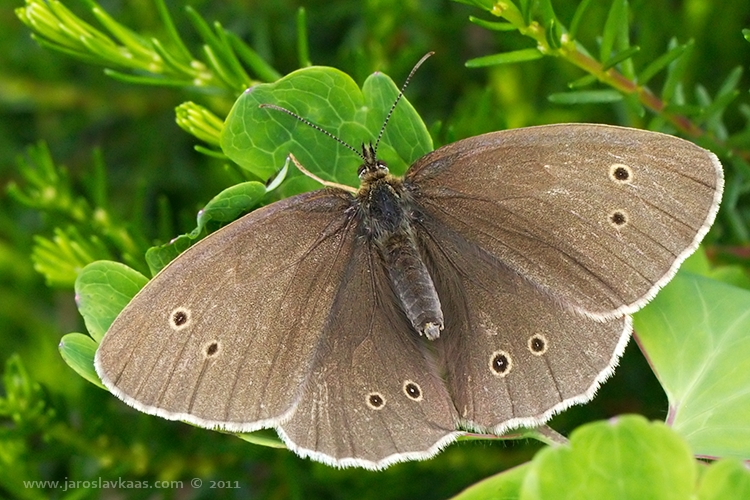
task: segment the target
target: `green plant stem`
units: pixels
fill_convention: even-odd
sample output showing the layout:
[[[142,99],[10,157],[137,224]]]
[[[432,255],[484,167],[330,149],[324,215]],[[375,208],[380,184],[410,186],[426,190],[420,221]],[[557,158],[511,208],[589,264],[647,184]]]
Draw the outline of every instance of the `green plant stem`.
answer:
[[[508,1],[498,1],[490,11],[494,15],[505,19],[511,24],[523,35],[531,38],[537,42],[537,49],[543,54],[561,58],[578,67],[594,77],[601,82],[626,95],[635,95],[640,103],[670,123],[683,134],[694,139],[708,142],[711,148],[732,155],[736,155],[747,161],[750,157],[750,153],[729,146],[694,123],[691,119],[684,115],[667,111],[665,102],[644,86],[625,76],[614,68],[604,69],[603,64],[581,51],[575,41],[571,40],[567,34],[562,35],[559,48],[551,47],[546,35],[546,31],[536,20],[527,24],[520,10],[512,3]]]
[[[575,49],[571,51],[565,44],[560,51],[560,55],[564,59],[594,76],[600,81],[625,94],[630,95],[635,94],[643,105],[658,114],[663,116],[679,130],[690,137],[698,138],[703,136],[707,133],[688,118],[682,115],[665,112],[666,104],[648,89],[627,78],[613,68],[603,71],[603,64]],[[571,43],[566,45],[575,45]]]

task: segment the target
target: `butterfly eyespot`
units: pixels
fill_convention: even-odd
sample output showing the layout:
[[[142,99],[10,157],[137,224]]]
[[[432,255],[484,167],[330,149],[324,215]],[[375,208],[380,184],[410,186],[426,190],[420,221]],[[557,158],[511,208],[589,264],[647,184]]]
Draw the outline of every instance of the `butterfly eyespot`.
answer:
[[[616,228],[621,228],[628,224],[628,217],[627,213],[622,210],[614,210],[609,216],[609,220],[611,225]]]
[[[204,352],[205,352],[206,357],[212,357],[218,354],[220,350],[220,345],[218,342],[214,341],[208,344],[205,348]]]
[[[366,402],[368,406],[372,409],[377,410],[382,409],[385,405],[386,401],[382,394],[374,392],[367,395]]]
[[[173,330],[178,331],[185,328],[190,325],[191,318],[191,314],[189,309],[183,307],[179,307],[170,312],[170,326]]]
[[[423,397],[422,391],[419,385],[414,382],[410,380],[404,382],[403,388],[403,392],[407,395],[406,396],[415,401],[422,401]]]
[[[633,177],[633,173],[632,169],[628,166],[623,164],[616,163],[609,166],[609,178],[613,181],[618,184],[628,184],[632,183]]]
[[[513,363],[509,354],[504,351],[496,351],[491,354],[489,361],[489,367],[491,372],[498,377],[504,377],[511,371]]]
[[[528,342],[528,346],[531,353],[535,355],[540,356],[546,353],[548,348],[548,342],[545,336],[539,334],[535,334],[529,338]]]

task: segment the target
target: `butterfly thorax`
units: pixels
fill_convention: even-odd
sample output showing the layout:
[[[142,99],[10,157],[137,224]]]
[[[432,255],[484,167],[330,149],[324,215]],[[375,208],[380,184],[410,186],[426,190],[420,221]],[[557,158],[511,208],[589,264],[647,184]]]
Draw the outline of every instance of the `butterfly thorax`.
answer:
[[[398,297],[401,307],[414,328],[420,335],[424,334],[428,339],[433,340],[439,336],[444,324],[440,301],[433,281],[417,243],[414,227],[414,215],[417,211],[409,193],[404,187],[402,180],[388,173],[387,168],[364,171],[360,189],[357,194],[358,216],[361,231],[367,244],[375,247],[388,276],[394,294]]]

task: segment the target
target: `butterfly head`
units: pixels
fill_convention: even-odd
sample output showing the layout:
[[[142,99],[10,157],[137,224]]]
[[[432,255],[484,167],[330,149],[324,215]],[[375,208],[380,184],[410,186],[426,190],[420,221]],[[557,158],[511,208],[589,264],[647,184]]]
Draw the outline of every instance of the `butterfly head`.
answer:
[[[389,172],[388,168],[385,162],[377,159],[376,150],[371,143],[368,145],[362,144],[362,152],[361,156],[364,162],[358,169],[358,175],[361,181],[372,180],[386,176]]]

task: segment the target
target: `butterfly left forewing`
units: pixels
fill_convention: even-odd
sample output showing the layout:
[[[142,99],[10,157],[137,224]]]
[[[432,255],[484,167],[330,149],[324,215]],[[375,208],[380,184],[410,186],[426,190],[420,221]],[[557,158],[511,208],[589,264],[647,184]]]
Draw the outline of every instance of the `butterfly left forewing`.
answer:
[[[236,431],[249,431],[278,424],[292,413],[317,351],[323,325],[348,258],[346,242],[354,238],[345,212],[350,205],[349,194],[320,191],[297,196],[258,210],[211,235],[180,255],[147,284],[116,318],[98,348],[95,361],[98,374],[112,392],[136,409],[171,419],[180,419],[205,427],[219,427]]]

